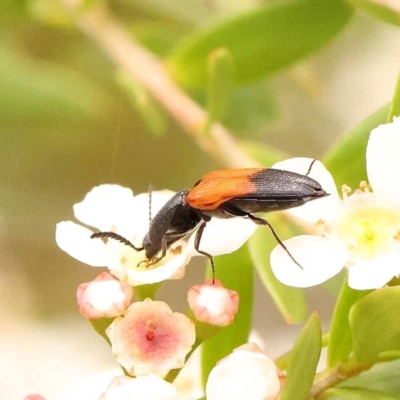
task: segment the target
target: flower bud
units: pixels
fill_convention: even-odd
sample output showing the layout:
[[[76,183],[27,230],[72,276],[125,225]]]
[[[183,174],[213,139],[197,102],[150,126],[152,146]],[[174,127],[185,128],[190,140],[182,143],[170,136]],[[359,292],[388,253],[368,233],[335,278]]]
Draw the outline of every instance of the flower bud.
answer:
[[[237,292],[227,289],[222,286],[221,282],[217,280],[213,283],[211,279],[205,282],[205,283],[193,286],[189,290],[187,296],[188,303],[197,320],[203,322],[213,325],[223,327],[231,324],[238,310],[239,302],[239,296]]]
[[[250,343],[239,347],[233,351],[230,355],[218,362],[209,375],[206,387],[206,394],[207,400],[219,400],[223,399],[236,400],[250,399],[253,400],[276,400],[280,394],[281,382],[283,375],[271,359],[264,354],[255,343]]]
[[[120,282],[107,272],[103,272],[96,277],[93,281],[79,285],[77,292],[77,301],[79,308],[79,312],[88,319],[109,318],[115,317],[121,315],[131,303],[133,295],[133,289],[130,285]]]
[[[180,400],[177,392],[173,385],[154,375],[149,375],[136,378],[129,378],[125,376],[116,377],[111,383],[109,387],[99,400],[129,400],[133,399],[138,400]]]
[[[195,331],[194,324],[185,315],[172,311],[168,305],[161,301],[154,301],[147,299],[142,302],[136,302],[130,305],[123,316],[116,318],[106,331],[112,346],[112,350],[118,361],[126,370],[131,375],[137,376],[151,374],[162,376],[172,369],[183,367],[186,357],[195,341]]]

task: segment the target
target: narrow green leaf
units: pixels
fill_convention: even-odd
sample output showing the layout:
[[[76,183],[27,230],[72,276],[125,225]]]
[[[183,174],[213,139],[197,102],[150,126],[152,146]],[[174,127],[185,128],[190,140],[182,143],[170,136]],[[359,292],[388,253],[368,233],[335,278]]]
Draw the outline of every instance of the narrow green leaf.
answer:
[[[400,13],[397,4],[397,10],[395,4],[391,5],[392,4],[388,1],[385,2],[381,0],[346,0],[356,8],[359,9],[384,22],[399,26],[400,26]]]
[[[260,227],[248,242],[251,258],[264,286],[272,298],[276,306],[287,323],[293,324],[303,321],[307,314],[307,304],[302,289],[292,287],[284,285],[276,278],[271,269],[270,264],[270,255],[273,248],[277,245],[276,241],[267,227]],[[288,237],[298,234],[298,231],[290,221],[284,219],[283,215],[275,214],[270,214],[267,218],[282,240]]]
[[[396,397],[384,393],[384,392],[367,389],[357,388],[336,388],[332,389],[329,389],[318,396],[318,400],[394,400],[398,399],[397,395]]]
[[[354,356],[359,363],[369,363],[375,361],[380,353],[385,351],[398,349],[396,346],[400,345],[396,339],[400,332],[400,287],[386,287],[369,294],[354,304],[350,311],[350,323],[353,339],[353,348]]]
[[[382,363],[377,364],[369,370],[353,378],[351,378],[343,382],[340,386],[342,388],[362,388],[368,390],[374,390],[383,392],[398,399],[400,396],[400,359],[395,361]],[[380,400],[380,397],[376,398]]]
[[[339,189],[344,183],[355,190],[359,185],[360,181],[367,179],[366,170],[366,158],[365,158],[367,143],[371,130],[382,124],[386,123],[389,107],[385,106],[377,111],[351,130],[343,135],[339,140],[328,152],[323,159],[324,164],[333,175],[337,184]]]
[[[286,373],[287,377],[279,400],[306,400],[310,398],[310,393],[321,351],[321,331],[319,318],[317,313],[313,313],[305,325],[297,340],[293,349]]]
[[[202,348],[202,370],[203,382],[205,383],[211,370],[219,360],[226,356],[236,347],[247,342],[251,327],[252,317],[253,291],[253,271],[247,248],[244,246],[234,253],[217,257],[215,258],[216,276],[223,284],[226,287],[239,293],[240,299],[239,310],[233,323],[229,326],[223,328],[213,337],[203,343]],[[210,269],[208,275],[211,276]]]
[[[167,55],[178,41],[186,32],[178,25],[163,21],[145,20],[147,21],[136,21],[131,25],[129,30],[139,42],[154,53],[161,57],[163,57]]]
[[[144,88],[132,80],[133,79],[121,70],[117,75],[117,81],[129,96],[132,101],[134,106],[141,116],[149,129],[155,136],[160,136],[164,134],[167,128],[167,120],[161,109],[153,100]]]
[[[207,98],[208,124],[209,125],[216,121],[221,121],[227,113],[230,104],[231,92],[233,88],[233,62],[232,57],[228,50],[222,48],[214,51],[209,55],[208,75]]]
[[[224,125],[236,133],[236,136],[254,138],[260,134],[264,134],[267,126],[276,120],[278,114],[278,106],[276,98],[272,88],[268,79],[263,81],[251,84],[243,85],[235,88],[232,92],[231,102],[227,114],[223,120]]]
[[[347,360],[352,350],[352,335],[349,322],[349,313],[351,308],[358,300],[367,295],[371,291],[360,291],[352,289],[348,286],[347,279],[347,274],[344,280],[342,289],[337,300],[332,319],[331,325],[329,346],[328,347],[328,362],[327,360],[328,367],[332,368],[339,363]]]
[[[198,32],[182,41],[171,54],[168,62],[168,66],[173,76],[181,83],[189,87],[200,87],[207,82],[207,62],[208,56],[214,49],[225,48],[231,52],[235,61],[235,76],[239,82],[247,82],[256,80],[268,74],[278,71],[299,60],[325,45],[331,39],[346,25],[353,13],[352,7],[340,0],[300,0],[296,1],[286,1],[268,5],[223,21],[206,31]]]
[[[393,117],[398,116],[400,116],[400,70],[399,72],[394,91],[387,121],[389,123],[393,121]],[[400,17],[400,12],[399,14],[399,19]]]
[[[35,60],[22,56],[2,47],[0,51],[0,124],[4,123],[8,127],[11,122],[29,121],[30,125],[34,122],[41,125],[54,121],[58,123],[76,121],[81,123],[83,119],[93,119],[103,115],[108,104],[107,93],[95,84],[90,82],[89,78],[55,64],[36,59]]]

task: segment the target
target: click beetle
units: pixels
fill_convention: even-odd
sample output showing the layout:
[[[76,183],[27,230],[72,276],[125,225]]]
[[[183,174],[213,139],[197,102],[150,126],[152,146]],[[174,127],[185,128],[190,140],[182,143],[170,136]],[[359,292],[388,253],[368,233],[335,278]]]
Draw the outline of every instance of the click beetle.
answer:
[[[93,234],[91,238],[112,238],[132,247],[138,251],[144,250],[147,260],[147,265],[155,264],[165,256],[168,248],[175,242],[191,233],[197,228],[195,239],[195,248],[197,252],[209,258],[214,269],[212,256],[200,248],[202,234],[208,222],[213,218],[227,218],[240,217],[249,219],[258,225],[267,225],[277,241],[285,250],[295,263],[301,267],[284,245],[268,221],[253,214],[263,212],[281,211],[300,206],[310,201],[324,197],[328,195],[317,181],[307,176],[315,160],[306,175],[288,171],[270,168],[225,169],[210,172],[197,182],[192,189],[183,190],[175,194],[160,210],[151,221],[148,233],[144,238],[142,247],[136,247],[128,240],[113,232],[98,232]]]

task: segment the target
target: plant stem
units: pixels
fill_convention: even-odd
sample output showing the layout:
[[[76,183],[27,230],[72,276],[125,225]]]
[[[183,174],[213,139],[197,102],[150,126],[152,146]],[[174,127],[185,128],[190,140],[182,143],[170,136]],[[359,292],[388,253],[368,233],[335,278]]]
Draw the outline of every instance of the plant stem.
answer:
[[[204,128],[208,121],[207,113],[195,102],[172,80],[162,62],[153,54],[144,48],[133,39],[131,34],[127,33],[122,25],[111,14],[105,4],[100,3],[94,6],[82,9],[80,0],[61,0],[70,13],[75,23],[79,29],[92,39],[114,63],[117,67],[123,71],[135,81],[144,87],[189,134],[201,149],[219,162],[229,167],[252,167],[260,165],[244,152],[226,128],[221,123],[215,123],[210,127],[209,135],[204,135]]]
[[[360,364],[356,362],[353,358],[351,358],[345,362],[339,364],[333,368],[325,370],[320,373],[316,375],[313,386],[311,390],[311,395],[310,399],[318,399],[318,395],[322,393],[323,391],[336,385],[371,368],[375,363],[364,364]]]

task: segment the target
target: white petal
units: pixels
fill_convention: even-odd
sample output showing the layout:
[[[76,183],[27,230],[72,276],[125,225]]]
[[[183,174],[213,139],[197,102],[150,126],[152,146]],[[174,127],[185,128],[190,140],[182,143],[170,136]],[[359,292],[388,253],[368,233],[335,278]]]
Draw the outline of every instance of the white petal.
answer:
[[[350,287],[357,290],[378,289],[382,287],[389,282],[392,278],[400,273],[400,254],[394,254],[396,255],[383,256],[375,258],[371,260],[357,263],[349,267],[349,271],[348,282]]]
[[[366,157],[367,161],[367,172],[369,181],[374,192],[378,196],[383,198],[387,201],[391,201],[400,206],[400,187],[398,183],[400,180],[400,158],[399,154],[400,144],[400,118],[395,118],[393,123],[381,125],[373,130],[370,135],[367,147]]]
[[[93,232],[86,228],[69,221],[64,221],[56,224],[56,241],[58,246],[69,255],[82,262],[94,267],[102,267],[107,266],[108,258],[105,246],[102,240],[91,239],[90,237]]]
[[[200,243],[199,249],[213,256],[230,253],[235,251],[239,248],[250,238],[257,228],[257,225],[248,219],[247,218],[236,218],[223,219],[215,218],[208,222],[203,232]],[[187,245],[192,249],[191,256],[200,255],[194,248],[194,242],[197,231],[192,234]]]
[[[311,223],[315,223],[320,220],[329,220],[337,211],[340,206],[340,200],[334,180],[330,173],[320,161],[315,161],[308,176],[316,180],[329,195],[327,197],[311,201],[302,206],[288,210],[289,213],[303,220]],[[306,174],[313,160],[310,158],[293,158],[274,164],[272,168],[290,171],[302,174]]]
[[[347,260],[347,252],[327,239],[321,237],[309,235],[302,235],[290,239],[284,242],[286,247],[301,267],[294,263],[285,250],[279,245],[275,247],[271,254],[270,260],[272,269],[276,277],[283,283],[290,286],[299,287],[308,287],[320,284],[337,274],[344,266]]]
[[[102,231],[114,230],[118,227],[125,226],[133,221],[134,198],[131,189],[122,187],[118,185],[105,184],[93,188],[85,197],[83,201],[74,205],[74,213],[76,218],[87,225],[97,228]],[[126,232],[117,231],[121,234]]]
[[[168,279],[181,279],[184,275],[184,268],[190,260],[186,253],[182,252],[181,254],[175,256],[162,265],[156,268],[144,270],[142,269],[137,269],[133,266],[125,269],[121,272],[121,264],[113,262],[109,264],[110,273],[112,273],[120,279],[134,286],[136,286],[161,282]]]
[[[167,190],[161,191],[155,191],[151,192],[151,211],[149,205],[149,193],[142,193],[136,196],[135,197],[133,203],[133,214],[134,226],[132,227],[135,237],[143,239],[149,229],[149,225],[150,221],[158,212],[175,194],[175,192]]]

